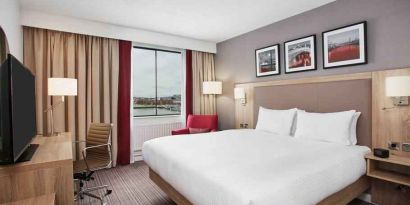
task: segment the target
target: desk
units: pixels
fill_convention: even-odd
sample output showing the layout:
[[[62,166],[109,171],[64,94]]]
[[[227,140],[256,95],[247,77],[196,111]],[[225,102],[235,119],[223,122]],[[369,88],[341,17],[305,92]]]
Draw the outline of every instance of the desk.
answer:
[[[0,165],[0,185],[2,186],[2,190],[0,193],[0,203],[7,203],[55,193],[55,202],[59,205],[70,205],[74,204],[73,193],[73,176],[72,153],[72,142],[70,133],[63,133],[59,136],[53,137],[48,137],[36,136],[32,143],[35,144],[39,144],[39,146],[31,161],[10,165]]]
[[[44,195],[30,198],[22,200],[16,201],[15,201],[8,203],[0,204],[3,205],[55,205],[55,194],[46,194],[48,195]]]

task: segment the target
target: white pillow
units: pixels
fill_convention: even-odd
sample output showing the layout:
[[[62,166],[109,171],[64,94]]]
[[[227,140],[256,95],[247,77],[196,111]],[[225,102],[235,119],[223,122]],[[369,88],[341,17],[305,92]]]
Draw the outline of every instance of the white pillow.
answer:
[[[263,107],[259,107],[259,111],[257,124],[255,129],[258,130],[268,131],[282,135],[290,135],[291,131],[291,129],[297,109],[282,110],[278,110],[268,109]]]
[[[296,115],[295,115],[293,123],[291,129],[291,136],[295,136],[296,131],[297,127],[297,113],[296,111]],[[306,110],[301,110],[297,108],[297,110],[304,111]]]
[[[351,127],[353,116],[356,112],[355,110],[341,112],[329,113],[310,113],[303,111],[298,110],[297,113],[298,118],[297,121],[297,129],[294,137],[301,138],[310,139],[329,142],[337,143],[345,145],[351,145]]]
[[[356,112],[353,116],[350,129],[350,142],[351,144],[349,145],[356,145],[357,143],[357,133],[356,131],[357,127],[357,123],[359,118],[361,114],[361,112]]]

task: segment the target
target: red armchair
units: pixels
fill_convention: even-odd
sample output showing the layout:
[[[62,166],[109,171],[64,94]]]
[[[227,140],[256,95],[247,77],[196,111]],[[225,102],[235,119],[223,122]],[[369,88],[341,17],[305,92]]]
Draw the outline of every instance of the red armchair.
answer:
[[[209,132],[212,132],[217,131],[218,125],[218,116],[216,115],[189,115],[187,119],[187,128],[172,130],[172,135],[190,134],[194,134],[190,132],[190,128],[199,129],[209,129]]]

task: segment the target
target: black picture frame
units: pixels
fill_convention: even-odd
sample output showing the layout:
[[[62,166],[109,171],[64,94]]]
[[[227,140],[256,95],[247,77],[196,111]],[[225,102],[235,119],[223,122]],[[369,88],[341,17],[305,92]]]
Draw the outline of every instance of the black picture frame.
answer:
[[[306,36],[300,38],[294,39],[284,42],[284,52],[285,70],[285,74],[289,74],[294,73],[312,71],[316,71],[317,69],[317,52],[316,39],[316,35],[314,34]],[[287,47],[289,46],[286,44],[290,44],[301,40],[307,39],[305,40],[310,40],[311,37],[311,45],[314,45],[310,48],[314,50],[310,52],[313,53],[314,56],[310,58],[313,59],[312,68],[307,68],[299,70],[291,71],[289,71],[288,64]]]
[[[322,32],[322,54],[323,68],[326,69],[330,69],[343,67],[350,66],[363,65],[368,63],[367,46],[368,48],[367,35],[367,21],[362,21],[360,22],[340,27],[330,30]],[[327,62],[328,56],[328,46],[327,39],[326,35],[328,35],[333,32],[339,31],[348,28],[353,28],[358,26],[362,26],[362,35],[360,32],[360,27],[359,30],[359,56],[364,55],[360,59],[356,61],[355,59],[349,60],[339,61],[339,63],[338,64],[330,65],[329,67],[329,62]],[[360,43],[360,42],[363,42],[362,49]],[[361,54],[361,49],[363,52],[363,54]]]
[[[261,48],[255,49],[255,75],[257,78],[262,77],[277,75],[279,75],[281,74],[280,57],[280,44],[275,44]],[[272,50],[276,50],[276,58],[277,63],[275,64],[276,70],[271,72],[272,73],[260,75],[262,74],[259,74],[258,76],[259,71],[258,58],[258,52],[263,52],[263,50],[269,49],[267,48],[272,48]]]

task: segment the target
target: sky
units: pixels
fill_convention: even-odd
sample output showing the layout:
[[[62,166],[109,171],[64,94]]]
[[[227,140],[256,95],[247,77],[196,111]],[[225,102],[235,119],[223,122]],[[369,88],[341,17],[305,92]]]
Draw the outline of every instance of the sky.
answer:
[[[175,94],[181,94],[181,90],[183,85],[182,76],[182,59],[181,54],[168,52],[157,51],[157,57],[158,97],[162,97],[171,96]],[[140,49],[134,48],[133,51],[133,60],[132,58],[133,66],[133,97],[155,97],[155,50]]]

